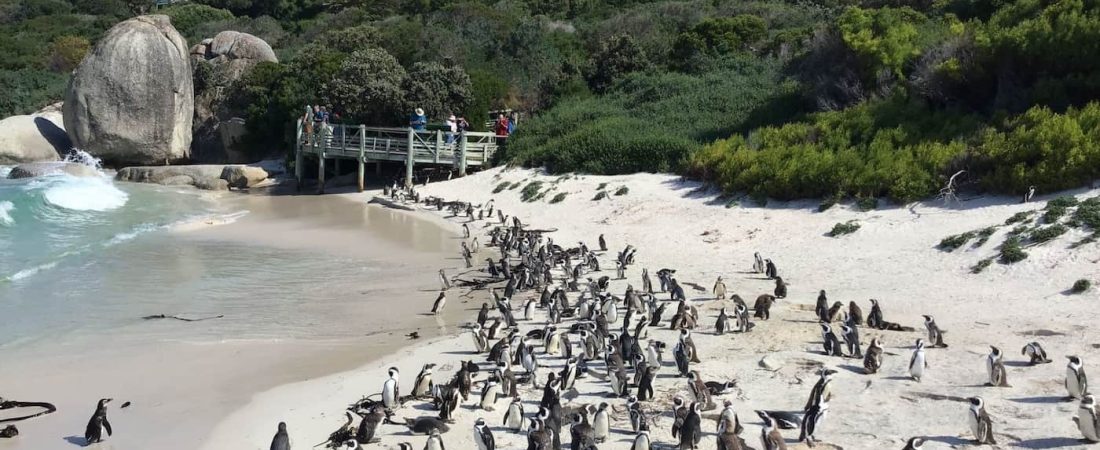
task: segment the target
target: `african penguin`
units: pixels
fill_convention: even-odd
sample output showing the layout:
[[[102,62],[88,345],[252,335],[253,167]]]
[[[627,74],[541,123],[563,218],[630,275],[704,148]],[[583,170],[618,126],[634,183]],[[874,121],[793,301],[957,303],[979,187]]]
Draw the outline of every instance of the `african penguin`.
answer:
[[[920,382],[928,366],[925,355],[925,344],[923,339],[917,339],[915,348],[913,352],[909,366],[909,374],[915,381]]]
[[[980,397],[972,397],[967,400],[970,402],[968,418],[971,430],[977,444],[996,444],[993,434],[992,426],[992,422],[984,407],[984,400]]]
[[[1080,404],[1078,411],[1078,415],[1073,419],[1085,439],[1091,442],[1100,442],[1100,422],[1097,415],[1095,399],[1093,395],[1089,394],[1084,396]]]
[[[988,385],[996,387],[1008,387],[1007,376],[1006,370],[1003,361],[1003,354],[996,346],[990,346],[991,351],[987,358],[987,365]]]
[[[482,418],[478,418],[475,423],[474,428],[474,439],[478,446],[478,450],[495,450],[496,446],[492,431],[486,424],[485,420]]]
[[[107,404],[114,399],[108,398],[104,398],[97,401],[97,406],[86,427],[85,435],[86,443],[89,445],[93,443],[102,442],[104,438],[103,433],[105,432],[107,436],[111,436],[113,431],[107,417]],[[285,436],[285,424],[280,423],[280,432]],[[275,450],[275,444],[273,440],[272,447]]]
[[[1069,363],[1067,364],[1065,385],[1069,395],[1072,399],[1082,399],[1087,392],[1088,388],[1087,376],[1083,367],[1083,362],[1078,356],[1067,356]]]
[[[1032,365],[1043,364],[1052,362],[1047,356],[1047,354],[1038,342],[1031,342],[1024,346],[1022,350],[1022,354],[1029,357],[1029,364]]]
[[[384,407],[390,410],[396,409],[399,405],[400,400],[399,379],[399,371],[395,366],[388,369],[389,378],[384,383],[383,387],[382,398]]]

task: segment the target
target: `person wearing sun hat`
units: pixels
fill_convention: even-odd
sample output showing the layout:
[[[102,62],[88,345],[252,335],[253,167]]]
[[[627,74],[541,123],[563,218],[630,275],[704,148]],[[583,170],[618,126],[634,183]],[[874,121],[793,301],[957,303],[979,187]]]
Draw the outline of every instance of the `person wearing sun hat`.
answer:
[[[425,131],[428,120],[423,109],[419,107],[415,109],[414,114],[410,118],[410,127],[417,131]]]

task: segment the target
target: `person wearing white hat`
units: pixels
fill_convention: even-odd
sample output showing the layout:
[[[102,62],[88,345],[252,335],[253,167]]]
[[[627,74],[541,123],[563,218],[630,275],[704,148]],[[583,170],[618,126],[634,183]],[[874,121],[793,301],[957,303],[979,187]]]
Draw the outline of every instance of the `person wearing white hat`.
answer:
[[[416,108],[413,115],[410,119],[410,127],[417,131],[422,131],[426,130],[426,126],[428,121],[425,112],[422,108]]]

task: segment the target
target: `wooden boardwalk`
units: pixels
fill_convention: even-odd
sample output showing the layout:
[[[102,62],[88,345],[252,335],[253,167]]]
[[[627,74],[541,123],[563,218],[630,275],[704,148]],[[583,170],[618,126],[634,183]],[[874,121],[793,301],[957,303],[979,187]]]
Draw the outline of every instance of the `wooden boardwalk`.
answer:
[[[497,136],[493,133],[469,132],[454,134],[452,143],[447,143],[447,131],[416,131],[410,128],[396,128],[368,127],[364,125],[330,125],[331,130],[310,135],[304,133],[302,121],[298,120],[297,125],[295,151],[295,176],[300,185],[303,178],[303,162],[306,157],[318,157],[318,191],[324,193],[325,167],[326,159],[333,159],[338,168],[341,160],[355,160],[358,166],[358,187],[360,192],[364,189],[365,163],[375,163],[376,174],[383,162],[405,162],[405,185],[411,186],[414,165],[430,165],[439,168],[451,168],[458,171],[459,176],[465,176],[469,167],[482,167],[488,165],[497,149]]]

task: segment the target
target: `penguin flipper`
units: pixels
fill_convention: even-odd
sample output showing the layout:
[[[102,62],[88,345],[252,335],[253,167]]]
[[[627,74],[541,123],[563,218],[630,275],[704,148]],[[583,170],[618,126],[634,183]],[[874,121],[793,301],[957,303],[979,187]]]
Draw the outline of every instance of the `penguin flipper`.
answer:
[[[112,428],[109,422],[105,416],[102,421],[102,424],[106,431],[109,437],[112,435]]]

